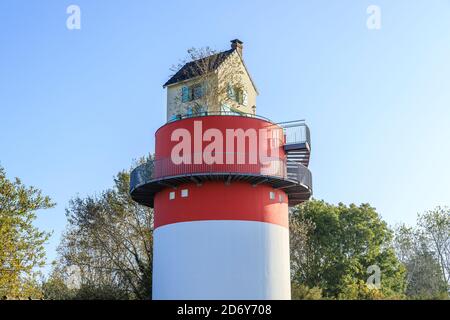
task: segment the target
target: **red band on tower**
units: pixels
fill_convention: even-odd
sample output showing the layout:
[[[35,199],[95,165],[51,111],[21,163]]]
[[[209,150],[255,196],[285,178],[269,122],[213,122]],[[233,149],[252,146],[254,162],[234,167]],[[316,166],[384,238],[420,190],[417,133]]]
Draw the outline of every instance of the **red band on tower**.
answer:
[[[276,224],[288,228],[288,200],[284,191],[274,189],[266,185],[253,186],[247,183],[234,182],[227,186],[224,182],[208,182],[198,186],[191,184],[182,185],[175,189],[167,188],[157,194],[155,198],[155,218],[154,225],[155,229],[161,226],[174,223],[205,220],[231,220],[256,221]],[[181,197],[184,189],[184,193],[185,197]],[[171,199],[170,192],[174,198]]]

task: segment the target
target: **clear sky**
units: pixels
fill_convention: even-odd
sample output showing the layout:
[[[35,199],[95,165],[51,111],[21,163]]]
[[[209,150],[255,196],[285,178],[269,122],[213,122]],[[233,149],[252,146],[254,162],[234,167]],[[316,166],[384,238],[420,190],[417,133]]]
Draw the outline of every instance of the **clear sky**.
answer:
[[[154,150],[154,131],[165,122],[165,91],[161,86],[170,76],[170,66],[186,56],[186,48],[208,46],[220,50],[229,49],[229,40],[239,37],[244,43],[244,58],[260,93],[257,102],[257,113],[278,122],[306,118],[312,133],[312,155],[310,167],[313,173],[314,197],[333,203],[371,203],[391,226],[400,222],[413,223],[417,213],[441,205],[450,205],[450,0],[393,0],[196,1],[170,1],[42,0],[38,1],[2,0],[0,6],[0,162],[10,178],[18,176],[27,184],[39,187],[57,203],[56,208],[39,213],[37,226],[55,232],[47,246],[49,262],[56,257],[56,247],[66,223],[64,212],[71,197],[98,193],[112,185],[113,174],[132,165],[133,160]],[[71,3],[81,7],[81,30],[66,29],[67,8]],[[378,5],[381,10],[381,30],[369,30],[366,25],[368,5]]]

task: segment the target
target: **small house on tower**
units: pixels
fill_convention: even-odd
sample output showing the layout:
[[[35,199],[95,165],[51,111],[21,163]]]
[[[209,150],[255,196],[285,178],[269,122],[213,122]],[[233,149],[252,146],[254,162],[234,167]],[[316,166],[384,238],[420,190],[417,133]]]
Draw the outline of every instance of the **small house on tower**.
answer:
[[[256,99],[258,91],[244,62],[243,55],[243,42],[237,39],[231,41],[231,49],[217,53],[207,49],[190,51],[192,61],[184,64],[163,86],[167,91],[167,120],[169,121],[199,114],[256,114]]]

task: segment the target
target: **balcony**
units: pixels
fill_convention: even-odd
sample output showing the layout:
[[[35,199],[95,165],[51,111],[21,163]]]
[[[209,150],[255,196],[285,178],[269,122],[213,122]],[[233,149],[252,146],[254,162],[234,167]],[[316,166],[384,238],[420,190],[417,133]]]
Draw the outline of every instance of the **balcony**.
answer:
[[[203,182],[214,181],[222,181],[226,183],[232,183],[236,181],[249,183],[255,186],[261,184],[268,184],[275,188],[283,189],[287,193],[290,206],[296,205],[309,199],[312,194],[312,177],[310,172],[307,167],[297,162],[280,159],[275,159],[263,164],[186,164],[175,164],[169,159],[159,159],[140,165],[131,172],[130,183],[130,194],[133,199],[139,203],[146,206],[153,207],[153,202],[155,194],[164,188],[176,188],[178,185],[186,183],[194,183],[200,186]]]
[[[295,120],[286,122],[276,123],[283,128],[286,141],[285,142],[284,148],[288,161],[296,162],[308,167],[309,163],[311,150],[311,145],[310,132],[309,128],[303,120]]]

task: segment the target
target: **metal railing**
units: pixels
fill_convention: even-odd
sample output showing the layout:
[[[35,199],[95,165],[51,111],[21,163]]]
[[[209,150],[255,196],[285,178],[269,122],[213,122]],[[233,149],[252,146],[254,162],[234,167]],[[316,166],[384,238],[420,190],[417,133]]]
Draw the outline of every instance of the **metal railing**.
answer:
[[[153,180],[185,175],[206,174],[221,174],[263,176],[274,177],[286,180],[292,180],[311,189],[312,183],[311,173],[308,168],[299,163],[282,159],[271,159],[263,163],[256,163],[252,164],[246,163],[235,163],[231,164],[223,163],[214,163],[208,164],[203,162],[200,164],[193,164],[194,158],[192,158],[190,162],[186,163],[175,164],[170,158],[154,160],[136,167],[131,173],[130,180],[130,190],[142,185],[149,183]]]
[[[150,160],[145,163],[140,165],[139,165],[131,171],[130,176],[130,191],[138,187],[146,184],[153,180],[154,180],[154,175],[155,165],[154,160]]]
[[[293,180],[307,187],[311,190],[312,190],[312,175],[310,170],[305,166],[300,163],[292,161],[287,161],[286,165],[287,171],[287,177],[289,180]]]
[[[306,125],[305,120],[298,120],[283,122],[274,123],[269,119],[265,117],[258,115],[249,113],[228,111],[205,111],[201,112],[187,114],[178,114],[173,118],[166,122],[169,123],[180,120],[197,117],[214,116],[234,116],[243,117],[254,118],[266,121],[272,123],[279,126],[283,128],[286,139],[286,144],[307,143],[311,148],[310,128]]]
[[[212,116],[236,116],[243,117],[254,118],[266,121],[271,123],[273,122],[269,119],[265,117],[250,113],[239,112],[227,111],[202,111],[204,112],[199,112],[188,114],[179,114],[177,115],[173,118],[166,122],[169,123],[184,119],[197,117]]]
[[[292,121],[277,123],[279,125],[283,128],[286,139],[286,144],[308,143],[309,147],[311,146],[310,131],[304,120],[296,120]]]
[[[287,178],[286,163],[283,159],[272,159],[263,163],[250,163],[246,162],[242,163],[221,163],[223,162],[209,164],[204,162],[196,164],[194,160],[178,164],[173,163],[171,159],[160,159],[155,161],[154,166],[155,164],[154,177],[157,178],[161,178],[169,176],[177,176],[186,174],[207,173],[239,173],[256,175],[273,176]]]

